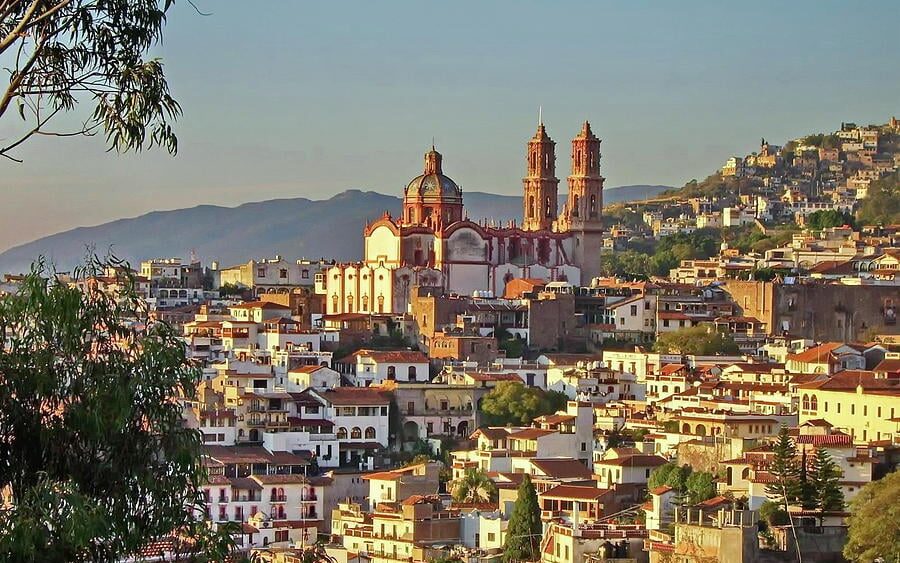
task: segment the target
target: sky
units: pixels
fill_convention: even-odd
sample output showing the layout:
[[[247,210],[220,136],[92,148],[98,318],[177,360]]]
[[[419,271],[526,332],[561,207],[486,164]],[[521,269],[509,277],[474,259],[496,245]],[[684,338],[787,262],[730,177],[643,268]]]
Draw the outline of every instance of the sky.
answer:
[[[0,250],[60,231],[159,210],[206,204],[228,205],[286,197],[324,199],[351,187],[395,194],[422,169],[422,158],[433,138],[444,159],[444,171],[466,190],[520,194],[526,142],[535,131],[540,106],[549,135],[557,142],[557,177],[566,178],[570,141],[586,118],[603,142],[601,164],[607,187],[632,184],[680,185],[713,172],[731,155],[753,152],[762,136],[777,144],[808,133],[834,130],[844,121],[879,124],[900,113],[900,51],[895,40],[900,1],[858,3],[832,0],[728,2],[559,1],[345,1],[239,2],[235,0],[194,0],[207,17],[180,0],[170,12],[163,44],[153,50],[164,62],[170,87],[185,112],[176,125],[180,151],[174,159],[160,150],[122,155],[107,152],[102,138],[36,138],[17,153],[24,163],[0,162]],[[15,111],[0,119],[0,141],[20,132]],[[66,119],[84,118],[92,109],[86,104]]]

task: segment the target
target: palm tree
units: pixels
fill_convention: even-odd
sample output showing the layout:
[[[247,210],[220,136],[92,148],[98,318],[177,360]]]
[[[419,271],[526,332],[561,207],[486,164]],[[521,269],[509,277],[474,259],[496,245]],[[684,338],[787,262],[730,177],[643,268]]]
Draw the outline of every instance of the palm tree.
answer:
[[[463,476],[452,483],[451,489],[453,498],[458,502],[473,503],[483,503],[495,501],[497,495],[496,487],[491,479],[480,469],[470,468],[465,471]]]

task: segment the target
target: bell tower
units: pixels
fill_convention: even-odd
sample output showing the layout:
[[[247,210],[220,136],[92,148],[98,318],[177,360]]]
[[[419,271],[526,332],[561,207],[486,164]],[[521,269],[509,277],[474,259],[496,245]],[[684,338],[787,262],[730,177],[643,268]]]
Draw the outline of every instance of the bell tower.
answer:
[[[528,231],[550,230],[557,215],[558,199],[558,180],[555,175],[555,143],[547,134],[541,119],[535,134],[527,144],[527,174],[523,181],[524,194],[523,201],[523,218],[522,229]]]
[[[568,178],[568,195],[566,204],[558,224],[559,231],[572,231],[575,236],[574,260],[582,268],[582,283],[587,284],[594,277],[599,276],[600,266],[600,253],[602,245],[602,194],[604,179],[600,172],[600,140],[592,132],[589,122],[585,121],[580,132],[572,141],[571,174]]]

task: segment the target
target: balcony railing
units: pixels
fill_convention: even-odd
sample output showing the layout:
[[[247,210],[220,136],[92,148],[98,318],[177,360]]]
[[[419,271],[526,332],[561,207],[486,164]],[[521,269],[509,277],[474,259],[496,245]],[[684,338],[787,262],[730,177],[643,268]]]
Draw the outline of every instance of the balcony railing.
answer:
[[[228,503],[229,501],[229,497],[227,496],[219,496],[217,502],[220,503]]]
[[[232,497],[232,502],[261,502],[261,495],[237,495]]]
[[[270,497],[270,502],[277,503],[283,503],[287,501],[286,495],[275,495]]]

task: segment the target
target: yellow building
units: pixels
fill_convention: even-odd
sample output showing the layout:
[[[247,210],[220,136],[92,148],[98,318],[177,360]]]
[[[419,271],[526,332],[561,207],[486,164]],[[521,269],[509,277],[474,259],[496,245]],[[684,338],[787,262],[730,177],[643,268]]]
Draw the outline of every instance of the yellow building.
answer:
[[[836,374],[828,380],[812,382],[799,386],[797,391],[800,396],[800,424],[816,419],[824,419],[838,429],[851,435],[855,444],[883,440],[900,441],[900,380],[870,371],[856,370],[846,370]]]

